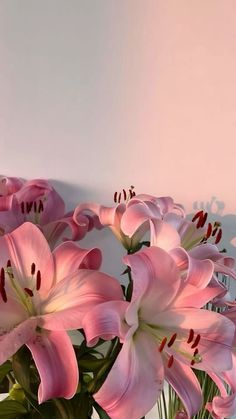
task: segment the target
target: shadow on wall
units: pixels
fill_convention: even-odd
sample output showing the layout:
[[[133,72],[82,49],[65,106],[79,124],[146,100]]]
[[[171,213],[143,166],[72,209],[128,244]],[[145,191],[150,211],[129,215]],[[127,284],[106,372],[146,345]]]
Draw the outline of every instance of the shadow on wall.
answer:
[[[195,201],[193,204],[193,210],[194,210],[193,214],[189,214],[190,217],[195,213],[200,210],[205,210],[208,214],[208,221],[213,223],[217,221],[221,223],[223,235],[221,241],[218,246],[221,249],[225,248],[228,255],[236,258],[236,214],[225,214],[225,203],[213,195],[210,200],[206,202],[202,201]]]

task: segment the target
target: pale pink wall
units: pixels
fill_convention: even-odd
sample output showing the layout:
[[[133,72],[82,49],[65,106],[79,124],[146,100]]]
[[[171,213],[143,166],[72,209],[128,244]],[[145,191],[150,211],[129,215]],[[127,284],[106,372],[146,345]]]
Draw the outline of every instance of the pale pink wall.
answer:
[[[99,199],[110,203],[114,190],[134,184],[137,191],[147,191],[158,195],[170,194],[192,211],[194,201],[210,202],[213,196],[213,212],[219,211],[217,201],[226,203],[220,216],[236,212],[235,194],[236,72],[236,2],[232,0],[54,0],[1,0],[0,5],[0,126],[1,172],[29,177],[42,176],[70,184],[69,193],[62,183],[58,186],[71,205],[81,198]],[[228,232],[233,236],[236,230],[234,217],[226,220]]]

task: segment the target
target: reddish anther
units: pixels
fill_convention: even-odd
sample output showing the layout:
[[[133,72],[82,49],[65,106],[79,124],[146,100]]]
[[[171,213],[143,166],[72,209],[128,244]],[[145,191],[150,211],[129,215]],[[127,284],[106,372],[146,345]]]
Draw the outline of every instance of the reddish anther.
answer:
[[[199,211],[193,216],[192,221],[193,222],[195,222],[198,218],[202,218],[203,216],[203,210]]]
[[[195,361],[196,360],[192,359],[190,364],[191,364],[192,367],[195,363]]]
[[[24,202],[21,202],[20,207],[21,205],[21,211],[24,215],[25,209],[25,207]]]
[[[25,286],[24,291],[31,297],[35,296],[34,295],[32,290],[26,287]]]
[[[173,365],[174,359],[173,355],[171,355],[168,361],[167,366],[169,368]]]
[[[198,352],[198,348],[196,348],[193,355],[196,356],[197,355],[199,351]]]
[[[35,273],[36,268],[35,263],[32,263],[31,266],[31,275],[34,275]]]
[[[206,235],[206,239],[207,239],[211,236],[212,230],[212,224],[210,223],[208,223],[208,226]]]
[[[167,346],[170,347],[173,345],[176,339],[177,335],[177,333],[174,333],[168,343]]]
[[[9,259],[7,262],[7,268],[10,268],[11,266],[11,261]]]
[[[200,227],[204,227],[205,224],[208,216],[208,215],[207,211],[202,218]]]
[[[197,347],[199,343],[201,337],[200,334],[197,334],[197,335],[192,345],[191,346],[192,349]]]
[[[38,269],[36,277],[36,290],[39,290],[41,286],[41,273]]]
[[[118,203],[122,202],[121,201],[121,193],[119,193],[118,199]]]
[[[162,352],[165,346],[167,341],[167,337],[164,337],[161,342],[160,346],[159,347],[159,352]]]
[[[203,226],[202,225],[203,216],[201,216],[201,218],[200,216],[196,225],[196,227],[197,229]]]
[[[215,236],[218,229],[218,227],[215,227],[212,232],[212,236],[214,237]]]
[[[0,279],[0,287],[2,290],[5,286],[5,271],[3,267],[1,268]]]
[[[123,189],[124,202],[125,200],[126,202],[127,196],[127,194],[125,190]]]
[[[7,297],[6,293],[5,288],[0,288],[0,292],[3,302],[6,303],[7,301]]]
[[[222,237],[222,229],[220,228],[216,236],[215,243],[216,244],[218,244],[220,241]]]
[[[38,212],[37,207],[37,203],[35,200],[33,203],[34,211],[35,213]]]
[[[31,210],[33,205],[33,202],[26,202],[26,209],[27,213],[30,213]]]
[[[117,192],[115,192],[114,195],[114,202],[117,203]]]
[[[187,343],[191,343],[194,337],[194,331],[195,330],[191,329],[189,331],[189,336],[187,342]]]
[[[41,199],[39,202],[38,210],[39,214],[41,212],[43,212],[44,208],[43,202]]]

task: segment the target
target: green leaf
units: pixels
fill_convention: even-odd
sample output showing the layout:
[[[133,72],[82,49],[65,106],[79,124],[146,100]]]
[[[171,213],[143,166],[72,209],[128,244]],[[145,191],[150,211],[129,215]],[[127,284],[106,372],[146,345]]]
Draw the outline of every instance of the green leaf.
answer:
[[[34,411],[31,411],[31,415],[30,418],[37,419],[58,419],[58,416],[55,410],[54,406],[53,401],[49,401],[37,406]]]
[[[0,366],[0,382],[2,382],[5,377],[12,369],[11,363],[10,361],[6,361],[3,365]]]
[[[16,401],[10,400],[2,400],[4,401],[0,402],[0,418],[4,418],[5,419],[9,417],[10,418],[16,418],[20,415],[23,415],[27,413],[27,410],[25,406],[21,403]]]
[[[107,361],[106,358],[100,359],[90,355],[87,355],[86,357],[79,359],[79,366],[81,371],[90,372],[98,371],[104,364]]]
[[[24,346],[13,356],[12,361],[12,366],[15,378],[20,385],[25,390],[30,394],[32,394],[30,386],[30,373],[31,355],[28,349]]]
[[[83,419],[89,419],[92,413],[92,400],[88,392],[86,393],[81,393],[76,395],[72,400],[74,408],[74,417],[76,418]]]
[[[110,419],[110,415],[109,417],[106,412],[95,402],[94,405],[94,407],[98,414],[100,419]]]

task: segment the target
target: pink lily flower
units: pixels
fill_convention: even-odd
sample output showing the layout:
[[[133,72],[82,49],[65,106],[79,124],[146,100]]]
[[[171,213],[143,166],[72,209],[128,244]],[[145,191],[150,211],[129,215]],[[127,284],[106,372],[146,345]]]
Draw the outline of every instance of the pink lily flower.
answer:
[[[80,226],[73,221],[72,212],[65,214],[65,204],[63,200],[47,180],[37,179],[34,180],[28,181],[21,185],[21,188],[15,191],[11,196],[11,200],[8,207],[1,211],[0,212],[0,227],[2,234],[9,233],[22,224],[27,221],[29,221],[39,226],[50,244],[52,248],[53,248],[67,227],[71,228],[71,240],[78,240],[82,238],[91,227],[91,220],[87,217],[81,214],[80,219]]]
[[[72,344],[66,330],[78,329],[82,327],[82,319],[85,313],[97,304],[106,301],[116,300],[122,298],[122,292],[119,283],[109,276],[96,271],[101,263],[101,252],[97,249],[85,250],[80,248],[71,242],[64,243],[57,247],[52,253],[45,238],[38,228],[31,223],[25,223],[11,233],[0,237],[0,336],[0,366],[8,359],[25,343],[30,350],[41,378],[38,394],[39,404],[50,398],[59,397],[70,398],[75,394],[78,383],[78,367]]]
[[[10,207],[13,194],[17,192],[23,185],[23,181],[19,178],[13,177],[0,176],[0,211],[2,211],[6,210]]]
[[[151,247],[124,258],[125,263],[130,266],[133,279],[133,292],[131,302],[118,301],[105,303],[96,307],[84,317],[83,324],[88,344],[94,344],[99,336],[106,338],[117,335],[123,344],[122,348],[105,382],[94,397],[112,419],[138,419],[146,414],[154,405],[162,390],[164,378],[170,383],[183,402],[188,419],[200,409],[202,402],[201,388],[192,368],[216,372],[230,369],[232,364],[231,353],[232,338],[236,327],[230,320],[218,313],[205,310],[198,307],[207,304],[210,298],[207,287],[213,272],[213,263],[209,261],[197,261],[195,268],[191,270],[191,281],[182,278],[179,270],[173,258],[165,251],[156,247]]]
[[[206,405],[206,409],[211,413],[213,419],[219,419],[232,418],[236,413],[236,347],[234,347],[232,351],[232,367],[229,371],[225,371],[220,374],[209,374],[212,379],[220,390],[220,395],[213,398],[212,402],[208,402]],[[231,390],[230,395],[227,390],[227,386]]]
[[[119,203],[114,207],[107,207],[94,203],[85,203],[77,206],[74,213],[74,220],[79,226],[80,224],[79,216],[86,211],[90,211],[97,216],[97,221],[94,225],[98,228],[100,228],[108,226],[117,238],[127,250],[135,249],[145,234],[149,229],[148,219],[162,219],[165,214],[173,211],[177,211],[183,214],[183,209],[181,205],[174,203],[173,199],[169,197],[162,197],[158,198],[150,195],[140,194],[129,199],[124,203]]]
[[[209,243],[201,243],[202,239],[206,236],[207,229],[201,228],[197,228],[193,222],[182,218],[175,214],[167,214],[163,220],[150,220],[151,241],[151,245],[160,247],[169,252],[174,257],[177,263],[179,249],[180,247],[185,249],[189,257],[199,261],[210,259],[214,264],[214,273],[209,286],[218,286],[221,288],[221,292],[215,302],[218,304],[225,304],[228,300],[227,289],[225,285],[219,282],[215,273],[222,273],[236,279],[236,272],[234,269],[235,262],[234,258],[226,256],[220,252],[216,245]],[[181,269],[185,270],[186,263],[182,263]]]
[[[232,352],[232,368],[229,370],[221,372],[221,374],[209,374],[218,387],[220,391],[220,396],[215,396],[211,402],[207,403],[206,407],[209,411],[214,419],[222,419],[232,417],[236,414],[236,332],[234,336]],[[222,313],[224,317],[225,316],[228,318],[236,325],[236,309],[235,307]]]

